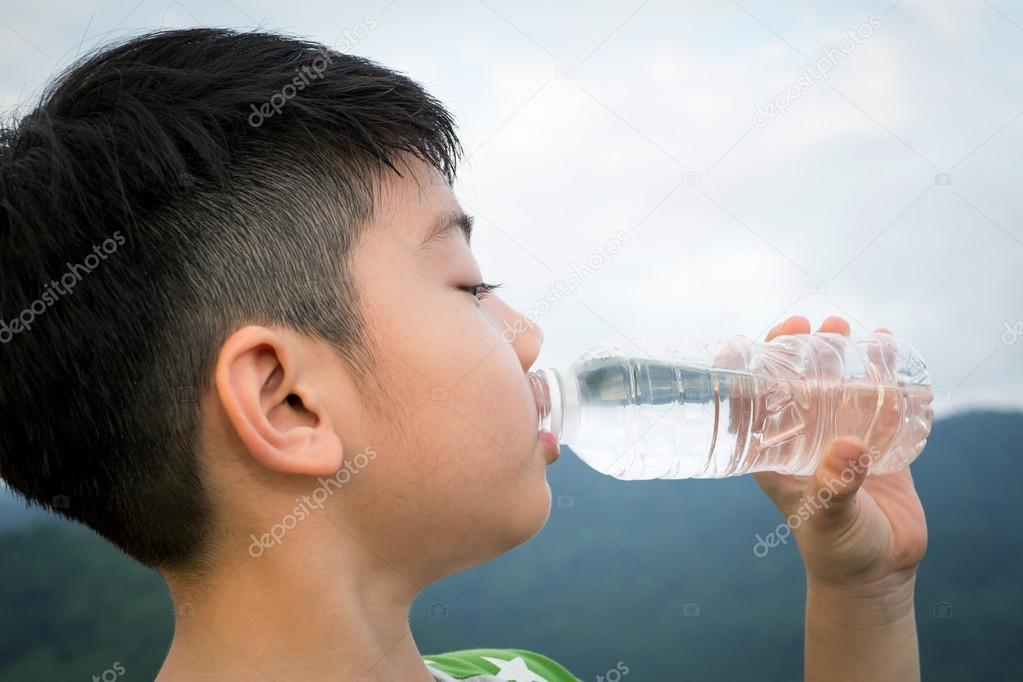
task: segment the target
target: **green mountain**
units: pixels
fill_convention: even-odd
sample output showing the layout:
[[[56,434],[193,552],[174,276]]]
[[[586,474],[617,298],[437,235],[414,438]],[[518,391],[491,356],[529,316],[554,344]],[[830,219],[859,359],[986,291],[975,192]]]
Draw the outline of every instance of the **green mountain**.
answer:
[[[567,452],[548,472],[555,501],[547,526],[529,542],[486,564],[453,576],[426,589],[413,606],[413,629],[423,653],[482,646],[520,647],[540,651],[561,662],[583,679],[594,679],[623,663],[633,680],[801,680],[803,575],[795,546],[777,546],[761,559],[752,553],[756,534],[765,535],[782,519],[750,477],[719,480],[647,481],[624,482],[595,473]],[[914,477],[928,515],[929,549],[918,579],[917,610],[924,680],[1023,680],[1023,582],[1023,509],[1016,503],[1015,482],[1023,479],[1023,413],[970,412],[937,421],[924,455],[913,465]],[[135,564],[90,531],[56,519],[0,493],[0,680],[88,680],[119,663],[126,672],[118,680],[152,680],[169,643],[173,627],[172,604],[158,575]]]

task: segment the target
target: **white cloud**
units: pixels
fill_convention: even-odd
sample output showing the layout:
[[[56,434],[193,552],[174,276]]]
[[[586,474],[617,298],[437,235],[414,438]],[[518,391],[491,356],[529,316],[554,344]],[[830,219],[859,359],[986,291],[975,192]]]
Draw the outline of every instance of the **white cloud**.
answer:
[[[1023,343],[1004,347],[974,371],[996,345],[1004,321],[1023,318],[1018,274],[1023,268],[1023,246],[990,222],[1023,240],[1017,161],[1023,140],[1023,118],[1016,120],[954,170],[952,166],[1022,111],[1023,32],[984,3],[904,0],[884,16],[892,2],[861,6],[746,5],[772,32],[730,3],[649,3],[616,30],[631,10],[616,3],[491,5],[503,19],[479,2],[425,6],[400,0],[380,13],[386,2],[310,3],[301,7],[266,3],[207,6],[186,2],[139,6],[120,27],[153,28],[162,22],[250,25],[251,18],[329,43],[366,14],[376,15],[380,26],[353,50],[408,73],[449,104],[460,122],[467,151],[485,144],[465,168],[458,189],[466,204],[482,215],[474,242],[485,276],[505,282],[508,300],[524,310],[544,293],[546,285],[605,238],[647,216],[632,245],[582,286],[577,300],[567,301],[540,321],[547,334],[541,363],[559,363],[618,330],[640,336],[758,334],[799,297],[790,314],[806,314],[813,322],[846,311],[858,326],[890,325],[923,351],[935,376],[960,385],[945,410],[970,404],[1023,404]],[[797,77],[800,69],[872,13],[882,17],[882,28],[768,126],[752,130],[753,104],[773,97]],[[56,59],[79,44],[92,10],[59,11],[45,2],[6,13],[5,20]],[[39,87],[54,66],[0,25],[0,105]],[[99,2],[88,36],[108,32],[135,2]],[[701,174],[699,186],[681,186],[665,200],[687,169]],[[807,293],[809,278],[827,279],[827,296]],[[558,62],[575,65],[574,79],[556,79]],[[951,186],[933,185],[938,172],[950,172]],[[932,187],[913,208],[906,208],[926,187]]]

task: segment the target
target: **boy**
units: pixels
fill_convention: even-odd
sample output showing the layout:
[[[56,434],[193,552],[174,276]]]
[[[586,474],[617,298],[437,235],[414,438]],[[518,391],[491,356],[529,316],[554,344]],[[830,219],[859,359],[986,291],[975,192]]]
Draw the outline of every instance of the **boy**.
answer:
[[[472,223],[451,192],[460,148],[448,112],[410,79],[364,60],[289,37],[198,28],[144,35],[89,58],[58,80],[37,108],[4,134],[0,146],[1,318],[0,475],[24,496],[93,528],[134,558],[162,571],[181,617],[158,680],[515,680],[519,682],[576,680],[568,670],[539,653],[513,649],[473,650],[423,657],[411,635],[407,614],[414,597],[433,581],[484,562],[531,538],[546,522],[551,504],[545,469],[559,454],[549,434],[537,433],[537,416],[526,375],[540,348],[541,331],[491,292],[469,248]],[[909,473],[866,478],[865,444],[847,436],[836,441],[814,478],[759,474],[757,480],[787,518],[807,496],[828,488],[830,503],[794,530],[807,571],[806,679],[919,679],[912,586],[926,543],[926,524]],[[770,334],[810,333],[807,319],[795,316]],[[820,330],[850,333],[844,320],[829,317]],[[524,330],[509,341],[501,332],[508,326]]]

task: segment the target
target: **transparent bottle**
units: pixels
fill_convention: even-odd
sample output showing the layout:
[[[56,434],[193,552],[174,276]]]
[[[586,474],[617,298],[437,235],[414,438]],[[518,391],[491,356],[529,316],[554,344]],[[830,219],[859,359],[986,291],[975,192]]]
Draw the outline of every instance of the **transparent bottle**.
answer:
[[[667,351],[657,357],[638,357],[625,351],[626,343],[594,347],[565,370],[545,369],[530,373],[541,429],[549,431],[594,469],[620,479],[681,478],[718,478],[768,470],[797,475],[811,475],[830,440],[843,435],[859,436],[870,447],[870,473],[885,474],[904,468],[922,452],[932,424],[932,384],[923,359],[908,343],[883,332],[859,338],[832,333],[782,335],[767,343],[737,336],[723,343],[704,344],[700,352]]]

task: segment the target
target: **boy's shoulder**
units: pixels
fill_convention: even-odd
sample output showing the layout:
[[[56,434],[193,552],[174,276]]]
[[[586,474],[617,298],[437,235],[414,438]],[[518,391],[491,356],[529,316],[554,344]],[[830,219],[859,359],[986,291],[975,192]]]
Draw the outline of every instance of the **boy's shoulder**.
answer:
[[[562,666],[542,654],[522,649],[505,649],[475,648],[423,656],[424,661],[437,680],[444,682],[456,681],[477,682],[505,681],[512,682],[582,682]]]

